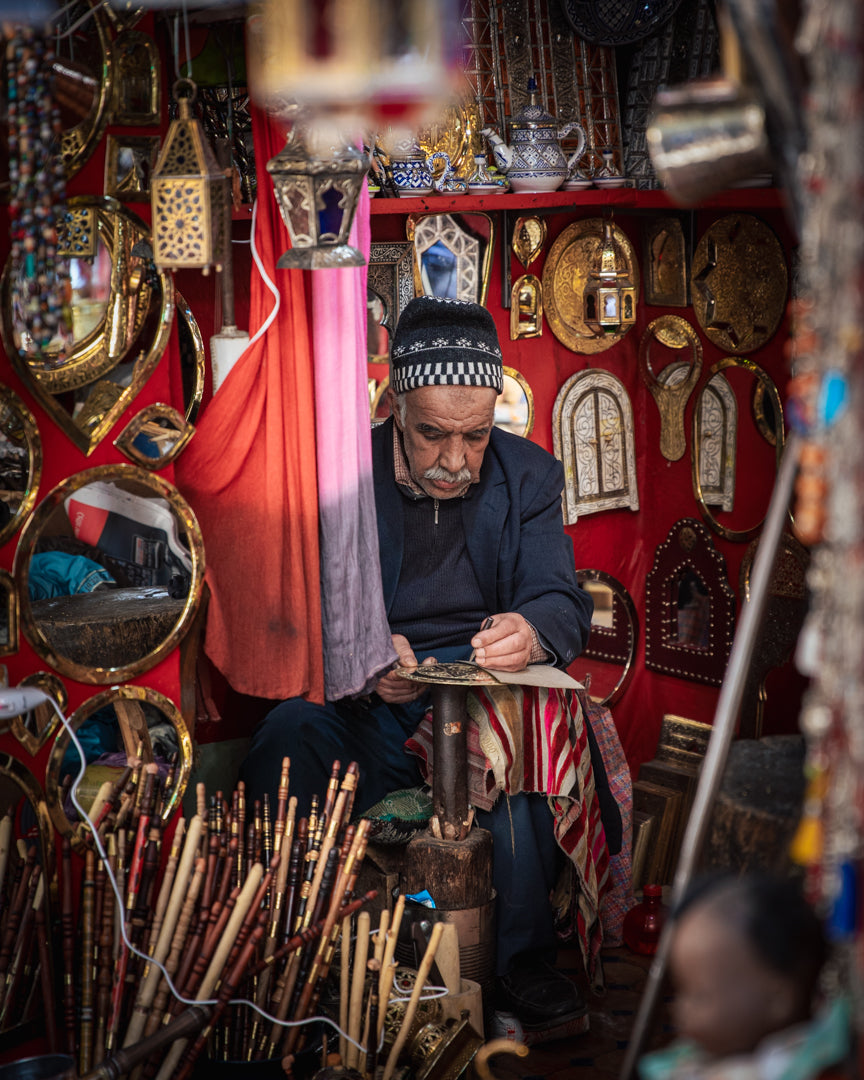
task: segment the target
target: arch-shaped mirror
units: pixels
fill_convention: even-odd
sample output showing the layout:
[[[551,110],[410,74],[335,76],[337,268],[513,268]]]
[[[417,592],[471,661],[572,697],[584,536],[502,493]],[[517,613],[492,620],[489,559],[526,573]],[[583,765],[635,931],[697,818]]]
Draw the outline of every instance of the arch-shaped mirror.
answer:
[[[149,227],[114,199],[82,196],[68,200],[66,223],[58,255],[69,259],[72,294],[72,339],[67,343],[58,338],[39,356],[18,305],[17,283],[12,279],[11,262],[7,262],[0,287],[3,344],[18,373],[47,412],[85,454],[90,454],[138,393],[162,355],[170,332],[174,301],[172,277],[157,270],[153,262]]]
[[[411,214],[406,225],[408,239],[413,243],[414,257],[414,295],[433,295],[469,301],[484,305],[487,297],[494,243],[494,225],[491,217],[485,213],[472,212],[461,214]]]
[[[81,682],[100,684],[122,681],[151,668],[180,641],[192,622],[200,598],[205,568],[200,527],[188,505],[171,483],[133,465],[110,465],[86,470],[63,481],[38,505],[22,533],[15,557],[14,569],[23,632],[36,652],[57,670]]]
[[[148,469],[157,470],[174,461],[191,438],[195,430],[175,408],[163,403],[154,403],[141,410],[125,427],[114,443],[131,461]]]
[[[196,420],[203,397],[206,368],[206,356],[203,338],[200,328],[185,298],[175,290],[175,302],[178,324],[178,335],[185,418],[191,425]]]
[[[190,734],[180,712],[170,699],[150,688],[129,685],[108,688],[82,704],[68,720],[82,745],[85,757],[85,773],[78,791],[78,799],[86,812],[104,782],[115,782],[122,774],[130,757],[140,757],[144,765],[156,764],[161,788],[160,813],[163,821],[167,821],[181,800],[187,784],[192,762],[192,744]],[[57,738],[47,764],[45,789],[50,817],[61,836],[68,836],[73,844],[80,847],[84,841],[78,813],[68,796],[68,787],[80,770],[80,758],[65,729]]]
[[[19,611],[16,586],[12,575],[4,569],[0,569],[0,656],[15,654],[19,647],[18,633]]]
[[[10,723],[10,729],[21,744],[34,757],[53,735],[60,723],[57,713],[50,703],[44,703],[28,711],[13,718]],[[65,713],[68,697],[65,687],[57,675],[49,672],[40,671],[29,674],[22,679],[20,685],[35,687],[43,690],[53,698],[61,711]]]
[[[42,444],[34,417],[18,396],[7,386],[0,384],[0,544],[5,543],[21,525],[35,503],[42,470]]]
[[[733,356],[724,358],[712,365],[698,398],[692,421],[691,468],[693,491],[704,521],[715,532],[726,540],[744,542],[758,534],[764,520],[784,446],[783,411],[779,393],[772,379],[758,364],[746,357]],[[714,465],[723,462],[725,469],[725,486],[735,493],[734,503],[716,499],[716,492],[703,486],[707,476],[715,475]],[[726,424],[722,431],[703,421],[707,415],[720,423],[723,415],[737,415],[737,424]],[[717,378],[723,372],[725,401],[717,399]],[[737,483],[736,473],[746,468],[746,482]],[[772,417],[771,427],[757,418]],[[735,446],[724,445],[723,439],[735,439]]]
[[[588,686],[591,696],[602,704],[611,706],[620,699],[633,674],[633,666],[639,634],[639,621],[634,602],[627,589],[615,577],[601,570],[590,568],[576,571],[579,583],[592,597],[594,604],[588,645],[569,669],[579,681]]]
[[[45,1007],[51,1007],[54,999],[51,948],[40,948],[40,941],[48,940],[52,921],[50,884],[54,875],[54,835],[44,796],[37,780],[24,765],[9,754],[0,753],[0,891],[0,906],[5,913],[10,909],[14,891],[26,873],[33,884],[33,896],[27,895],[29,906],[40,905],[35,917],[41,925],[31,934],[27,954],[19,957],[16,968],[8,967],[5,978],[12,980],[12,986],[7,982],[3,1008],[0,1012],[0,1040],[17,1028],[23,1037],[32,1026],[45,1030]],[[38,866],[38,878],[31,877]]]
[[[367,282],[369,293],[377,296],[381,305],[377,322],[392,334],[405,307],[414,296],[413,244],[409,242],[373,243],[370,247]],[[370,354],[381,355],[370,347]]]

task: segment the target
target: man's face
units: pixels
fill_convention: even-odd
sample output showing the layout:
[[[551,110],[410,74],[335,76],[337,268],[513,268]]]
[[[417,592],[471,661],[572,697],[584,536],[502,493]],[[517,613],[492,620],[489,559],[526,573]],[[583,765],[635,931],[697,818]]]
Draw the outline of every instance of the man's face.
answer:
[[[428,495],[440,500],[463,495],[471,483],[477,481],[493,425],[496,394],[495,388],[460,386],[425,386],[407,392],[405,399],[405,415],[403,421],[395,404],[393,410],[395,422],[401,431],[412,478]]]

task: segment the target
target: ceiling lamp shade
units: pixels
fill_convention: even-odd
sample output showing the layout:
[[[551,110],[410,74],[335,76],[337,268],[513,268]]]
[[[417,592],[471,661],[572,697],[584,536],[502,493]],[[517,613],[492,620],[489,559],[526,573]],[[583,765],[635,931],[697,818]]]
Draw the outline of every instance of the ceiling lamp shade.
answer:
[[[174,85],[173,92],[179,108],[179,116],[171,122],[151,178],[152,239],[155,265],[160,269],[200,269],[207,275],[211,266],[221,270],[226,235],[225,222],[225,174],[220,168],[192,108],[197,92],[196,84],[188,79],[180,79]]]

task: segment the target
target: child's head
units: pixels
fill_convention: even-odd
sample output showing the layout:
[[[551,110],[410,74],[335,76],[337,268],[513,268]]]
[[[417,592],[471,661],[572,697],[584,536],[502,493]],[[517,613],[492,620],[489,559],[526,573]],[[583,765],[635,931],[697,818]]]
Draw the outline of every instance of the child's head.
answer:
[[[672,1014],[680,1035],[699,1044],[707,1052],[719,1057],[751,1052],[764,1037],[807,1019],[828,948],[820,922],[794,882],[757,876],[736,877],[727,876],[701,880],[690,889],[672,916],[675,922],[670,954],[670,969],[677,992]]]

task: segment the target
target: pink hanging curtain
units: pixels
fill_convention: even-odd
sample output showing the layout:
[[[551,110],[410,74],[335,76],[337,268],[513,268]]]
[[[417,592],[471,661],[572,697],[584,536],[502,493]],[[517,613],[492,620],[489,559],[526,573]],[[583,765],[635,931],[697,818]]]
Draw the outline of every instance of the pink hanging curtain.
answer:
[[[377,675],[395,660],[382,594],[371,464],[371,431],[367,372],[366,309],[367,267],[355,269],[322,270],[311,273],[316,400],[325,694],[329,701],[371,690]],[[369,195],[364,185],[350,241],[368,258],[370,247]]]
[[[258,186],[256,245],[266,272],[279,288],[281,303],[276,318],[262,337],[251,343],[203,414],[194,437],[176,464],[177,483],[198,516],[204,537],[210,598],[205,637],[205,652],[238,692],[277,700],[299,695],[321,702],[324,696],[319,571],[318,516],[313,365],[302,271],[276,270],[275,262],[290,243],[278,210],[266,164],[284,146],[284,136],[253,106],[252,115]],[[250,298],[250,332],[253,336],[271,313],[276,299],[253,267]]]

